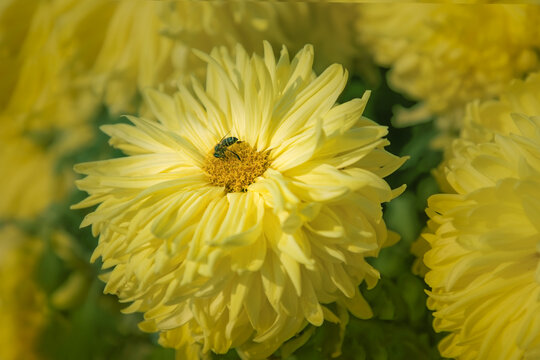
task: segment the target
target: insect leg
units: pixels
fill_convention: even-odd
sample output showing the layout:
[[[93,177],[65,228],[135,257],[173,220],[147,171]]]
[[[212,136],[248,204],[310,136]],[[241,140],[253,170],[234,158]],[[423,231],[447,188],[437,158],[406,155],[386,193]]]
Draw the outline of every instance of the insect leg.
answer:
[[[237,154],[233,151],[227,148],[223,149],[226,150],[230,152],[236,156],[238,160],[242,161],[241,160],[241,159],[238,154]]]

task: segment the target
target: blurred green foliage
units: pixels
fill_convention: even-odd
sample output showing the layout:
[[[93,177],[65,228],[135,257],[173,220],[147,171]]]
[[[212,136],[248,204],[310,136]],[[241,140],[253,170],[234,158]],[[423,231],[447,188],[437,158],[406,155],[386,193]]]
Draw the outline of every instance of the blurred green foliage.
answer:
[[[397,155],[410,157],[403,167],[386,179],[393,188],[407,183],[407,189],[400,197],[385,205],[385,219],[389,228],[400,234],[402,238],[398,244],[382,250],[379,257],[369,261],[381,272],[381,279],[375,289],[362,288],[362,293],[373,308],[374,316],[371,320],[359,320],[351,316],[342,346],[342,355],[336,359],[359,360],[440,359],[435,346],[442,336],[434,333],[431,327],[432,316],[426,307],[425,285],[422,279],[411,273],[411,266],[414,259],[409,250],[411,244],[418,236],[426,220],[424,212],[427,197],[437,191],[437,185],[429,172],[441,161],[441,153],[429,148],[429,143],[436,134],[430,122],[404,129],[391,126],[392,108],[398,104],[408,107],[414,103],[394,92],[382,81],[373,90],[364,115],[389,127],[388,139],[392,142],[388,150]],[[49,298],[49,322],[43,333],[40,348],[45,358],[59,360],[69,359],[88,360],[115,359],[174,360],[174,350],[159,347],[156,334],[146,334],[138,330],[137,323],[142,319],[141,315],[125,315],[120,313],[122,306],[114,296],[103,294],[104,284],[97,279],[100,272],[100,261],[90,265],[89,260],[97,241],[88,228],[78,229],[82,219],[90,210],[69,210],[71,205],[83,199],[87,195],[75,189],[65,200],[51,205],[38,219],[18,223],[20,227],[44,240],[45,248],[36,273],[37,280]],[[102,124],[126,122],[126,118],[111,116],[104,108],[93,119],[95,141],[63,157],[56,166],[58,171],[70,169],[77,163],[121,156],[121,153],[107,145],[108,137],[98,129]],[[306,328],[313,334],[306,344],[289,356],[289,360],[314,359],[328,359],[334,353],[340,330],[337,324],[326,323],[317,329]],[[52,300],[54,294],[68,282],[73,273],[78,273],[85,282],[85,287],[76,301],[60,308]],[[359,96],[368,88],[360,78],[352,78],[341,97],[340,103]],[[59,232],[73,239],[67,255],[63,257],[55,239]],[[240,359],[233,350],[224,355],[214,355],[214,359]],[[34,134],[45,142],[50,142],[51,134]],[[386,71],[381,69],[380,78],[384,79]],[[280,350],[274,358],[281,359]]]

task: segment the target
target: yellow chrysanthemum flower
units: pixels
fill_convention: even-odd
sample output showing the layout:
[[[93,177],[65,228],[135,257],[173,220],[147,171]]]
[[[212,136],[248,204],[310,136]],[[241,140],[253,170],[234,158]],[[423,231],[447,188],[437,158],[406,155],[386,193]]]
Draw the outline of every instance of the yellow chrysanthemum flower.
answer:
[[[428,200],[429,230],[423,235],[432,248],[424,255],[424,263],[431,269],[424,279],[432,287],[427,305],[434,310],[434,330],[452,332],[438,346],[444,357],[463,359],[538,359],[540,355],[540,203],[540,75],[536,74],[523,81],[515,81],[498,100],[471,104],[468,109],[465,128],[460,139],[454,141],[445,161],[439,169],[439,175],[451,189],[452,193],[434,195]]]
[[[37,239],[29,238],[13,226],[4,226],[0,231],[0,284],[0,310],[3,315],[0,324],[0,360],[18,360],[23,359],[33,360],[39,358],[35,349],[40,331],[45,323],[46,303],[45,296],[39,289],[33,278],[37,261],[41,253],[42,245]]]
[[[249,56],[239,45],[233,58],[225,48],[215,48],[209,56],[201,52],[196,53],[208,63],[206,83],[204,87],[194,78],[191,91],[182,84],[173,96],[149,89],[144,97],[156,120],[128,117],[134,125],[121,124],[102,127],[111,137],[110,144],[124,151],[126,157],[77,165],[75,170],[88,176],[77,182],[78,187],[91,195],[74,208],[100,205],[83,220],[82,226],[92,225],[93,234],[101,236],[92,260],[102,256],[103,267],[111,270],[103,277],[107,284],[105,291],[118,295],[121,301],[132,302],[125,312],[143,311],[146,319],[140,326],[144,331],[160,331],[162,345],[183,349],[185,357],[211,351],[223,353],[234,347],[246,358],[264,358],[309,324],[320,326],[324,319],[340,321],[325,304],[335,303],[361,318],[371,317],[371,310],[359,292],[358,285],[365,280],[370,288],[376,284],[379,274],[364,258],[377,255],[381,247],[391,241],[382,218],[381,204],[398,195],[402,189],[392,190],[383,179],[405,161],[385,151],[387,129],[361,116],[368,96],[337,105],[336,100],[346,84],[348,72],[335,63],[317,77],[312,70],[313,48],[307,45],[291,61],[284,47],[277,62],[269,43],[264,43],[264,56]]]
[[[357,27],[361,41],[373,54],[375,59],[380,65],[390,67],[388,82],[395,89],[420,102],[415,108],[398,111],[395,119],[397,124],[405,125],[428,119],[433,116],[438,118],[438,126],[444,130],[459,129],[466,103],[475,98],[487,99],[499,94],[510,81],[540,67],[538,55],[540,48],[539,34],[540,8],[534,5],[502,5],[498,4],[464,5],[443,3],[439,4],[366,4],[361,7]]]

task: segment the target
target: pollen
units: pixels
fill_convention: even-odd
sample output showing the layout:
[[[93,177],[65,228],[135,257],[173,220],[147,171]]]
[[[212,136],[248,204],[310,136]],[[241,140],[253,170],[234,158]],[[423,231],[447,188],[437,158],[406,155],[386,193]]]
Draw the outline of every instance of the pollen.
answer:
[[[245,142],[240,141],[230,146],[229,146],[222,157],[217,158],[213,156],[213,152],[208,154],[206,161],[203,168],[208,177],[211,184],[217,186],[223,186],[226,192],[242,192],[247,191],[247,187],[254,182],[255,179],[263,174],[270,165],[269,156],[269,151],[259,152]],[[239,160],[234,154],[238,154]]]

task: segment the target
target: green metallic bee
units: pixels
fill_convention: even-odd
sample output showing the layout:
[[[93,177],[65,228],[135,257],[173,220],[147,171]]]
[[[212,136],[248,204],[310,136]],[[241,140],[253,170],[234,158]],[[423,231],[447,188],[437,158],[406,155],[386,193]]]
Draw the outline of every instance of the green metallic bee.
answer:
[[[241,160],[238,154],[231,150],[227,148],[237,142],[239,142],[237,137],[225,137],[220,140],[220,141],[214,148],[214,157],[219,158],[225,158],[225,151],[228,151],[232,153],[239,160]]]

